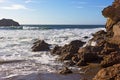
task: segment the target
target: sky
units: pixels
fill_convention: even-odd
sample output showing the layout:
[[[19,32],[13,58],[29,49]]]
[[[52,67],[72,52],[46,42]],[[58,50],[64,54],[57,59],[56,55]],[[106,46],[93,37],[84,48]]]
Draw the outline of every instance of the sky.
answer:
[[[103,17],[101,11],[106,7],[109,5],[111,5],[114,0],[0,0],[0,19],[4,18],[11,19],[12,19],[20,23],[21,24],[105,24],[106,19]]]

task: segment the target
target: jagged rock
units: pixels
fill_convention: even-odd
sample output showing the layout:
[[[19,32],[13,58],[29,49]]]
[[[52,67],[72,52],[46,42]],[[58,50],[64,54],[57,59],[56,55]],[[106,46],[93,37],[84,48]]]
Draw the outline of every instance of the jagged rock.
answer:
[[[107,32],[112,32],[113,25],[117,23],[119,20],[120,22],[120,0],[115,0],[112,5],[107,7],[108,8],[104,8],[104,10],[102,12],[103,16],[107,18],[108,18],[106,25],[106,28]]]
[[[62,47],[58,46],[54,46],[56,47],[51,51],[51,54],[55,54],[60,56],[59,60],[63,61],[66,60],[71,60],[74,55],[78,53],[79,48],[85,44],[86,43],[79,40],[73,40],[75,41],[69,42],[71,43]]]
[[[105,56],[103,61],[101,62],[101,66],[104,67],[108,67],[113,65],[116,64],[120,63],[120,52],[119,54],[116,50],[116,52],[112,52],[111,54]]]
[[[69,52],[70,53],[64,53],[62,56],[61,55],[59,60],[71,60],[74,55],[75,54],[73,54]]]
[[[0,21],[0,26],[19,26],[21,25],[17,22],[11,19],[3,19],[1,20]]]
[[[67,68],[69,67],[65,67],[58,73],[63,74],[69,74],[74,73],[69,69]]]
[[[103,48],[100,53],[101,55],[105,55],[109,54],[113,52],[120,51],[119,46],[119,45],[114,44],[110,41],[109,41],[105,43],[103,47]]]
[[[101,30],[93,34],[93,37],[102,36],[104,36],[108,33],[103,30]]]
[[[120,64],[115,64],[117,65],[114,65],[110,67],[101,69],[93,79],[94,80],[120,80]]]
[[[99,31],[94,34],[93,33],[93,37],[90,41],[89,39],[89,45],[92,46],[93,42],[97,43],[93,46],[102,47],[103,47],[104,43],[106,43],[107,37],[107,32],[103,31],[105,30],[101,30]]]
[[[60,55],[61,54],[61,50],[63,48],[57,45],[54,47],[55,48],[51,50],[51,54]]]
[[[49,46],[51,46],[43,40],[39,40],[34,43],[32,44],[34,44],[32,48],[32,51],[36,52],[37,51],[46,51],[50,50]]]
[[[69,53],[73,54],[78,52],[79,48],[85,44],[86,43],[79,40],[75,40],[73,41],[69,44],[62,47],[56,46],[55,47],[51,52],[53,54],[61,55],[65,53]]]

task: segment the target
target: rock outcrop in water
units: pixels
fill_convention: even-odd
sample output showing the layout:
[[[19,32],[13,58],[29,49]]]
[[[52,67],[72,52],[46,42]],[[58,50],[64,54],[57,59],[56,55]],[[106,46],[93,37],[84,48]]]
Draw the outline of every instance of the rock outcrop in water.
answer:
[[[11,19],[1,19],[0,22],[0,26],[19,26],[21,25],[17,22]]]
[[[34,44],[32,48],[33,53],[34,52],[41,51],[49,51],[50,50],[49,46],[51,46],[43,40],[39,40],[33,43]]]
[[[69,65],[74,65],[73,60],[72,62],[72,58],[73,58],[77,55],[79,48],[83,46],[83,45],[86,43],[79,40],[75,40],[66,45],[62,47],[58,46],[54,46],[56,47],[50,52],[54,55],[59,55],[60,56],[59,60],[64,61],[64,60],[68,60],[69,61]]]

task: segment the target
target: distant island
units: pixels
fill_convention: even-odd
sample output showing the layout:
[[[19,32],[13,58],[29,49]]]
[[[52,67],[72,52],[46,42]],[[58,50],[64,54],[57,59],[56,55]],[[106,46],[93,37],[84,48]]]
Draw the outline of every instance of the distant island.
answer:
[[[0,26],[19,26],[21,25],[17,22],[11,19],[6,19],[4,18],[0,20]]]

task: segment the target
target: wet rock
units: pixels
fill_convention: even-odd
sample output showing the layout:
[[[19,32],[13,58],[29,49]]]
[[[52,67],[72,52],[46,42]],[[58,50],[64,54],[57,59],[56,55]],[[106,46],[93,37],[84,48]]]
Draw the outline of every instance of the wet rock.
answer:
[[[101,30],[93,34],[93,37],[102,36],[104,36],[108,33],[103,30]]]
[[[61,48],[63,48],[57,45],[54,47],[55,48],[51,50],[51,54],[60,55],[61,53]]]
[[[93,41],[95,44],[94,46],[101,47],[105,46],[104,45],[104,43],[106,43],[108,36],[107,37],[107,32],[103,31],[105,30],[101,30],[99,31],[94,34],[93,33],[93,38],[89,40],[89,45],[87,46],[93,46]]]
[[[65,67],[58,73],[63,74],[69,74],[73,73],[71,70],[66,67]]]
[[[56,46],[55,47],[51,52],[53,54],[61,55],[66,53],[70,53],[73,54],[78,52],[79,48],[85,44],[86,43],[79,40],[75,40],[73,41],[69,44],[62,47]]]
[[[64,53],[60,58],[60,60],[71,60],[74,55],[75,54],[73,54],[69,52],[70,53]]]
[[[105,56],[102,62],[101,61],[101,66],[104,67],[108,67],[113,65],[116,64],[120,63],[120,52],[119,54],[116,50],[116,52],[112,52],[111,54]]]
[[[55,47],[51,52],[51,54],[54,54],[59,55],[59,59],[60,61],[69,60],[70,61],[69,65],[73,64],[71,65],[75,64],[71,61],[73,56],[75,56],[78,52],[79,48],[85,44],[86,43],[79,40],[75,40],[71,42],[69,43],[71,44],[66,45],[62,46],[64,47],[56,46]],[[72,62],[72,63],[71,64],[71,62]]]
[[[19,26],[21,25],[17,22],[11,19],[3,19],[1,20],[0,21],[0,26]]]
[[[115,64],[117,65],[113,65],[113,66],[101,69],[93,79],[94,80],[120,80],[120,64]]]
[[[49,46],[51,46],[43,40],[39,40],[35,42],[32,48],[32,51],[36,52],[37,51],[46,51],[50,50]]]

